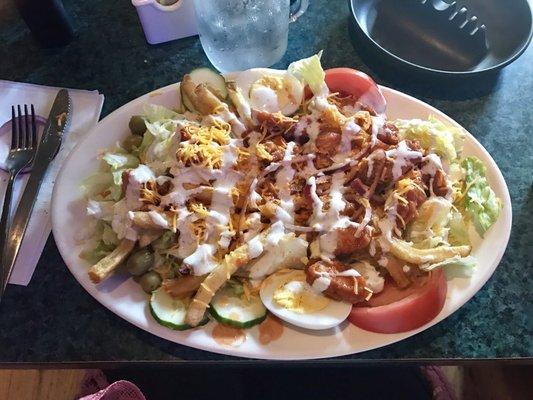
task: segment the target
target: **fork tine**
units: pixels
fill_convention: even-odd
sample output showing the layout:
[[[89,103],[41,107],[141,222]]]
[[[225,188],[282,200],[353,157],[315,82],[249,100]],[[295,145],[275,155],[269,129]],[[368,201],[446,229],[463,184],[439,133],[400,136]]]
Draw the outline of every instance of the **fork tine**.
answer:
[[[18,144],[17,126],[17,122],[15,116],[15,108],[16,107],[12,106],[12,129],[11,148],[12,150],[17,148]]]
[[[23,140],[24,138],[24,134],[22,122],[22,114],[20,105],[17,105],[18,117],[18,136],[17,134],[18,142],[18,148],[24,148]]]
[[[24,108],[24,112],[25,132],[25,148],[31,148],[32,146],[30,139],[29,118],[27,105],[25,103]]]
[[[32,126],[31,135],[31,144],[32,148],[36,148],[37,146],[37,128],[36,124],[35,115],[34,105],[32,103],[31,106],[31,122]]]

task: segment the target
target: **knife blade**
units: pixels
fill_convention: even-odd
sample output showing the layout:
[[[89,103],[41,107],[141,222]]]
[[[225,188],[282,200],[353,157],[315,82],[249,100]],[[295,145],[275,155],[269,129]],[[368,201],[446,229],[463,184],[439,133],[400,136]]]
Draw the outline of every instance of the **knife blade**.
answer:
[[[0,288],[0,297],[2,296],[8,282],[20,248],[40,187],[49,165],[59,150],[64,135],[69,126],[71,118],[71,100],[67,90],[61,89],[56,96],[53,104],[36,153],[31,173],[14,216],[12,222],[8,235],[8,240],[2,256],[3,275],[2,284]]]

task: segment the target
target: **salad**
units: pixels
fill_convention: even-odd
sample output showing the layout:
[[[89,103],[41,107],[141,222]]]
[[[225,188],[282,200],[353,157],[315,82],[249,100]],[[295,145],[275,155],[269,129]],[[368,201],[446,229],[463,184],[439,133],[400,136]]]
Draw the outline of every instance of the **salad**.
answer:
[[[445,125],[437,119],[388,120],[385,114],[387,104],[378,86],[366,74],[347,68],[321,69],[320,54],[292,63],[287,70],[255,69],[221,75],[202,67],[184,76],[179,86],[180,102],[172,109],[147,103],[143,114],[130,117],[131,134],[115,147],[101,151],[101,168],[83,182],[88,214],[92,217],[90,239],[80,256],[93,264],[87,273],[97,285],[123,266],[149,295],[149,307],[154,318],[165,327],[182,330],[198,327],[213,319],[226,326],[245,329],[261,323],[269,312],[291,325],[314,330],[333,328],[346,320],[372,332],[395,333],[414,329],[432,320],[444,306],[448,276],[470,276],[477,266],[470,245],[471,230],[482,236],[498,218],[502,204],[488,184],[483,163],[475,157],[462,157],[463,130]]]

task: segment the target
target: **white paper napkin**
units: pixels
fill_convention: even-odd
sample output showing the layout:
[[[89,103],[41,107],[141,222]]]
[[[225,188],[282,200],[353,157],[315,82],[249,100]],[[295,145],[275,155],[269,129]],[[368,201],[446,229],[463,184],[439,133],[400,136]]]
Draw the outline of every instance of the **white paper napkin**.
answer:
[[[55,180],[61,165],[69,153],[82,137],[98,122],[104,100],[104,96],[96,91],[76,90],[68,89],[72,102],[72,116],[70,128],[64,138],[59,152],[49,167],[41,186],[15,266],[9,282],[14,284],[27,285],[32,276],[51,230],[51,220],[50,209],[51,197]],[[37,115],[47,118],[56,95],[59,89],[55,88],[0,80],[0,126],[11,119],[11,105],[24,104],[33,104]],[[14,196],[14,206],[18,203],[27,181],[28,174],[20,176],[15,185]],[[0,139],[0,157],[5,158],[9,147],[10,135],[2,135]],[[4,198],[7,181],[7,173],[0,170],[0,200]]]

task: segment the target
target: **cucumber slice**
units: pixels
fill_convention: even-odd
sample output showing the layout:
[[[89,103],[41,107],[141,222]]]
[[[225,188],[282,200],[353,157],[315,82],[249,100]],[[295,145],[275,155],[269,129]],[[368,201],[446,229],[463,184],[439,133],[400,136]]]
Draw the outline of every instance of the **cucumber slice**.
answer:
[[[206,85],[208,89],[220,99],[223,100],[227,98],[228,94],[226,87],[225,79],[221,75],[214,71],[208,68],[202,67],[204,68],[198,68],[190,72],[189,74],[193,82],[197,85],[202,83]]]
[[[160,288],[152,293],[149,304],[151,313],[155,320],[160,324],[171,329],[178,330],[185,330],[193,328],[184,322],[186,315],[189,302],[190,304],[190,299],[174,299],[163,290],[163,288]],[[208,322],[207,314],[199,325],[199,326],[204,325]]]
[[[243,290],[236,290],[235,284],[225,286],[225,287],[218,291],[211,302],[210,312],[216,320],[223,324],[238,328],[248,328],[260,323],[266,318],[267,311],[260,298],[259,295],[251,295],[249,300],[237,294]]]
[[[180,87],[181,100],[184,107],[191,112],[196,113],[197,113],[197,111],[194,106],[190,99],[188,97],[182,89],[181,91],[181,84]]]

